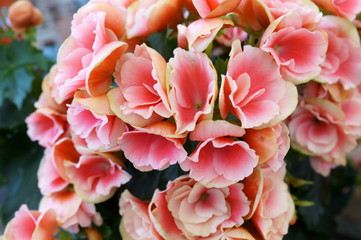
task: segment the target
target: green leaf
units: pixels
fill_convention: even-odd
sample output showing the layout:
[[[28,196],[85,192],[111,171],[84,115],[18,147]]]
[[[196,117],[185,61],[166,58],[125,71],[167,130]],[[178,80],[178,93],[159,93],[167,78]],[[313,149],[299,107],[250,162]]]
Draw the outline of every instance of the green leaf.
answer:
[[[27,136],[25,125],[12,131],[8,131],[0,130],[0,175],[2,179],[2,183],[0,183],[0,222],[6,223],[14,216],[14,212],[17,211],[22,204],[27,204],[30,209],[37,209],[41,195],[37,186],[37,172],[40,160],[43,155],[43,149],[36,143],[31,142]]]
[[[28,41],[18,41],[13,40],[9,45],[4,46],[0,44],[0,107],[6,98],[14,103],[18,109],[21,109],[23,103],[28,93],[31,93],[33,81],[36,77],[39,70],[46,70],[48,63],[41,51],[32,46]]]

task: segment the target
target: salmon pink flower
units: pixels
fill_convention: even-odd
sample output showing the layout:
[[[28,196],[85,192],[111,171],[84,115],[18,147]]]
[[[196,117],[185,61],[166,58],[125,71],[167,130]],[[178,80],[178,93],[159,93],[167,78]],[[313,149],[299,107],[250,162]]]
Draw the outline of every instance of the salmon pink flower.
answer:
[[[185,160],[187,153],[182,145],[183,141],[181,140],[186,136],[175,134],[176,129],[174,125],[168,122],[163,121],[144,128],[139,128],[135,131],[130,131],[124,134],[120,141],[120,145],[127,159],[133,163],[134,167],[142,171],[158,170],[162,170],[178,162],[179,163]]]
[[[130,175],[121,168],[122,163],[120,159],[114,155],[109,153],[87,154],[79,154],[75,148],[74,144],[70,139],[64,138],[58,142],[54,147],[53,154],[54,162],[60,176],[67,181],[73,184],[75,192],[83,199],[88,202],[97,203],[105,201],[114,195],[116,189],[130,180]]]
[[[292,198],[288,190],[288,185],[284,182],[285,170],[283,169],[276,173],[269,168],[261,168],[244,181],[245,187],[244,191],[246,195],[251,201],[251,205],[253,209],[254,213],[246,218],[252,217],[251,219],[262,238],[263,239],[275,239],[280,240],[287,234],[289,225],[294,216],[295,208]],[[257,181],[261,181],[258,184]]]
[[[137,37],[147,37],[151,33],[159,32],[166,29],[167,25],[176,26],[177,22],[181,19],[182,14],[181,7],[181,0],[135,0],[127,9],[126,25],[127,37],[129,39]]]
[[[77,92],[72,104],[68,106],[67,118],[69,123],[72,134],[84,139],[89,149],[96,151],[116,151],[120,149],[119,144],[119,139],[122,135],[128,129],[125,123],[117,117],[114,114],[111,110],[106,95],[102,95],[95,97],[89,97],[86,92]]]
[[[212,118],[213,112],[213,108],[217,92],[217,73],[212,63],[205,53],[190,52],[177,48],[174,52],[174,58],[169,59],[169,88],[169,100],[171,108],[173,112],[177,127],[177,133],[182,133],[193,130],[197,122],[204,119]]]
[[[321,175],[325,177],[329,176],[331,172],[331,170],[344,164],[341,164],[346,162],[346,158],[340,161],[341,160],[337,161],[340,163],[334,163],[328,162],[321,158],[315,157],[311,157],[310,159],[310,163],[313,170]]]
[[[56,167],[54,162],[52,153],[52,149],[48,148],[44,150],[44,156],[40,163],[40,165],[37,173],[38,181],[38,186],[42,195],[47,196],[51,195],[53,193],[58,192],[66,188],[69,184],[69,182],[63,179],[60,175]]]
[[[324,16],[320,24],[319,28],[327,32],[328,40],[329,44],[328,45],[325,62],[321,65],[322,69],[320,75],[316,78],[317,80],[331,84],[340,82],[345,89],[354,88],[361,83],[361,76],[358,71],[361,67],[361,48],[359,36],[357,30],[352,23],[342,18],[334,16]]]
[[[240,40],[242,43],[248,36],[248,34],[242,28],[238,27],[230,27],[232,28],[227,28],[223,34],[216,38],[216,41],[223,45],[227,47],[231,47],[234,40]]]
[[[153,224],[150,219],[149,212],[149,203],[141,200],[135,197],[126,189],[122,194],[119,201],[119,212],[122,217],[119,229],[123,239],[136,240],[140,239],[149,240],[163,240],[163,239],[154,228]]]
[[[314,2],[319,6],[329,13],[332,14],[338,15],[338,16],[346,18],[351,21],[355,19],[357,14],[361,12],[361,1],[359,0],[350,0],[346,1],[332,0],[311,0]]]
[[[327,48],[327,40],[325,34],[319,30],[311,31],[302,27],[301,23],[299,23],[298,17],[299,13],[292,12],[275,20],[266,30],[261,39],[261,49],[272,54],[275,60],[280,67],[280,71],[283,77],[287,80],[297,84],[306,82],[319,75],[321,71],[320,64],[324,62]],[[282,25],[285,25],[285,21],[288,26],[282,26],[281,29],[277,29]]]
[[[66,115],[59,113],[52,109],[48,108],[40,108],[31,114],[25,119],[28,129],[27,133],[32,141],[38,141],[40,146],[46,147],[50,147],[54,145],[56,141],[67,134],[68,124],[66,120]]]
[[[294,85],[282,79],[277,65],[269,54],[257,48],[245,45],[243,53],[239,41],[235,41],[233,45],[227,69],[227,74],[222,77],[222,81],[219,99],[219,105],[221,116],[225,119],[230,112],[240,120],[243,128],[265,127],[275,125],[292,113],[297,104],[297,90]]]
[[[253,149],[250,148],[246,142],[233,140],[224,136],[233,136],[240,137],[244,135],[244,130],[240,127],[221,120],[213,122],[214,121],[203,121],[198,124],[194,132],[191,133],[191,140],[201,141],[193,153],[185,161],[180,163],[182,169],[186,171],[190,170],[189,176],[199,182],[208,187],[223,187],[228,186],[241,180],[248,176],[252,173],[258,162],[258,157]]]
[[[292,146],[306,155],[322,157],[322,159],[330,163],[334,163],[345,164],[345,157],[346,153],[352,150],[356,145],[356,137],[347,133],[347,127],[345,124],[345,115],[340,106],[325,99],[310,98],[304,99],[296,110],[289,118],[288,125],[292,142]]]
[[[242,26],[254,31],[258,31],[266,29],[273,21],[291,12],[297,12],[298,14],[297,18],[301,21],[301,27],[306,28],[311,30],[315,29],[320,21],[322,14],[317,6],[310,0],[242,0],[236,11],[239,13],[239,20]]]
[[[71,34],[63,44],[59,50],[57,62],[58,69],[58,73],[55,78],[55,82],[59,95],[57,102],[60,103],[73,97],[74,93],[77,89],[87,89],[90,95],[99,95],[104,93],[109,89],[112,80],[111,76],[114,70],[116,61],[123,53],[127,49],[127,44],[118,40],[123,30],[119,28],[118,19],[122,19],[123,12],[109,3],[103,2],[92,2],[81,8],[74,17]]]
[[[127,53],[118,61],[114,75],[115,81],[119,87],[111,90],[108,95],[111,107],[115,114],[124,121],[134,126],[138,126],[143,127],[159,121],[172,115],[168,103],[166,91],[166,82],[165,77],[166,63],[164,59],[159,53],[144,44],[140,46],[136,46],[134,53]]]
[[[259,157],[258,165],[264,164],[268,165],[275,173],[285,164],[284,159],[290,147],[290,139],[288,135],[289,133],[287,126],[283,123],[280,123],[272,127],[261,129],[247,129],[246,134],[242,137],[249,145],[251,149],[254,149]]]
[[[210,18],[219,17],[227,14],[231,12],[238,6],[241,1],[242,0],[192,0],[194,6],[202,18]]]
[[[15,217],[8,223],[5,229],[4,236],[4,240],[35,240],[39,239],[46,240],[55,240],[55,235],[58,230],[58,224],[57,226],[55,211],[50,209],[46,211],[42,212],[31,210],[30,211],[26,205],[22,205],[19,210],[15,213]]]
[[[163,191],[156,190],[150,203],[150,216],[156,228],[163,238],[167,239],[192,240],[215,240],[221,238],[223,229],[228,228],[241,226],[244,222],[243,218],[249,211],[249,204],[243,191],[243,185],[239,182],[228,187],[220,188],[207,188],[194,180],[186,176],[182,176],[173,181],[168,183],[167,189]]]
[[[85,202],[73,191],[67,190],[55,193],[49,196],[44,196],[41,200],[39,206],[39,212],[45,212],[51,209],[56,212],[56,219],[60,226],[61,227],[70,232],[75,233],[79,232],[79,227],[90,227],[93,223],[99,227],[102,223],[102,219],[99,213],[96,212],[95,205],[91,203]]]
[[[183,36],[178,36],[178,38],[184,37],[190,51],[203,52],[213,40],[217,34],[221,29],[233,26],[233,22],[231,20],[227,19],[215,18],[210,19],[200,19],[193,22],[185,29],[183,29],[182,25],[178,25],[179,35],[185,35]]]

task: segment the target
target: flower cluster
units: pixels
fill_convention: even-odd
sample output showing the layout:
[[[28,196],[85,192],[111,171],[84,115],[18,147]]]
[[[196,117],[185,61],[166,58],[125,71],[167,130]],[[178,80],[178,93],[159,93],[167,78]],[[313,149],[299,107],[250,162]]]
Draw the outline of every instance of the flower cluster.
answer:
[[[304,154],[311,156],[312,166],[326,176],[333,167],[344,164],[346,154],[352,150],[361,134],[361,49],[359,36],[352,22],[361,10],[361,4],[355,0],[344,2],[332,1],[286,0],[185,0],[91,0],[74,15],[70,34],[59,50],[57,62],[43,81],[43,91],[36,105],[36,111],[26,119],[30,138],[46,148],[38,171],[39,187],[44,196],[35,215],[23,206],[6,229],[5,239],[15,239],[16,225],[32,218],[32,240],[41,233],[47,235],[43,239],[53,239],[53,228],[43,228],[42,218],[52,218],[47,224],[53,223],[70,232],[76,233],[80,229],[102,224],[102,218],[94,205],[108,200],[119,190],[120,233],[124,239],[215,239],[282,239],[296,217],[294,204],[285,181],[286,168],[284,159],[291,145]],[[126,168],[129,164],[139,172],[162,171],[173,165],[178,165],[184,174],[170,180],[165,189],[157,189],[150,199],[140,199],[128,190],[119,189],[133,177]],[[153,48],[149,38],[160,31],[177,41],[169,60],[160,49]],[[324,15],[316,4],[318,4],[331,15]]]

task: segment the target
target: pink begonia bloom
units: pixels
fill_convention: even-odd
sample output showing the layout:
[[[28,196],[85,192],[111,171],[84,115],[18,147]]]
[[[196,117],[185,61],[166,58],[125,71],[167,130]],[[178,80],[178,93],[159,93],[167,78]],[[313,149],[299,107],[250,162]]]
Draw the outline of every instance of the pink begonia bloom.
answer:
[[[172,123],[166,122],[160,122],[145,128],[138,128],[138,130],[126,132],[120,140],[120,146],[126,158],[133,163],[134,167],[141,171],[162,170],[174,164],[182,162],[186,159],[187,153],[183,146],[183,142],[182,139],[186,137],[175,134],[175,127]]]
[[[40,165],[37,173],[38,181],[38,186],[42,195],[47,196],[52,194],[53,193],[58,192],[64,189],[69,185],[69,182],[68,182],[61,177],[59,173],[54,164],[54,162],[52,156],[52,149],[45,149],[44,156],[40,163]]]
[[[228,228],[241,226],[244,222],[243,218],[249,211],[249,203],[243,191],[243,184],[239,183],[234,184],[228,187],[220,188],[207,188],[198,182],[186,176],[182,176],[173,181],[168,183],[167,189],[163,191],[156,190],[150,203],[150,216],[156,228],[163,238],[167,239],[188,240],[217,240],[221,238],[223,229]]]
[[[280,172],[276,173],[269,168],[262,168],[261,171],[262,177],[260,178],[252,176],[245,183],[245,187],[244,191],[247,197],[253,202],[255,198],[250,198],[250,195],[257,198],[258,203],[254,206],[255,210],[251,218],[260,235],[262,236],[262,239],[268,239],[281,240],[287,234],[289,225],[294,218],[295,208],[292,198],[288,190],[288,186],[284,181],[285,173],[285,169],[280,169]],[[257,185],[261,190],[252,186],[257,179],[264,182]]]
[[[58,93],[58,92],[55,85],[55,78],[58,72],[58,69],[56,64],[51,67],[51,68],[49,72],[44,78],[42,82],[42,92],[38,100],[34,105],[37,109],[40,108],[50,108],[60,113],[66,114],[67,109],[66,105],[66,101],[60,104],[55,100],[59,98]]]
[[[329,13],[332,14],[338,15],[338,16],[346,18],[351,21],[355,19],[357,15],[357,14],[361,12],[361,0],[346,0],[348,1],[340,0],[311,0],[314,2],[319,6]]]
[[[124,121],[132,125],[143,127],[159,121],[172,115],[169,106],[167,98],[165,73],[166,69],[166,62],[162,56],[153,49],[148,47],[144,44],[136,46],[134,53],[128,53],[122,56],[117,63],[114,75],[115,81],[119,87],[111,90],[108,95],[111,107],[115,114]]]
[[[252,150],[246,142],[233,140],[224,136],[233,136],[240,137],[244,134],[244,130],[238,126],[228,126],[233,124],[230,124],[225,121],[218,121],[214,122],[210,121],[203,121],[195,128],[196,135],[194,135],[192,131],[191,139],[201,141],[195,150],[185,161],[180,163],[181,168],[186,171],[190,170],[189,176],[199,182],[208,187],[223,187],[228,186],[241,180],[248,176],[252,173],[258,162],[258,157],[253,149]],[[233,127],[235,131],[230,131]]]
[[[275,173],[285,164],[284,159],[290,147],[290,139],[288,135],[289,133],[287,126],[283,123],[280,123],[272,127],[261,129],[251,129],[247,130],[243,138],[249,145],[251,149],[254,149],[259,157],[259,165],[263,164],[267,164]]]
[[[64,163],[66,175],[68,176],[69,180],[74,186],[76,193],[88,202],[96,203],[103,202],[112,197],[117,189],[123,184],[127,183],[131,177],[128,173],[123,170],[121,166],[114,162],[105,155],[82,155],[77,163],[75,163],[68,161]]]
[[[179,20],[182,16],[181,6],[182,2],[181,0],[135,0],[127,9],[126,26],[126,30],[127,38],[129,39],[137,37],[147,37],[151,33],[159,32],[166,29],[168,25],[175,26]]]
[[[177,127],[177,133],[182,133],[194,130],[196,123],[202,120],[211,119],[213,114],[213,108],[217,92],[217,73],[212,63],[205,53],[189,52],[179,48],[178,48],[174,50],[174,58],[169,59],[169,100],[171,108],[174,113],[174,117]]]
[[[319,75],[321,71],[320,64],[324,63],[327,47],[327,38],[324,32],[318,30],[312,31],[302,27],[298,12],[291,12],[291,13],[284,15],[273,22],[271,24],[265,31],[261,40],[261,49],[272,54],[276,62],[280,67],[280,71],[284,79],[296,84],[304,83]],[[277,29],[282,25],[281,29]]]
[[[238,27],[234,27],[230,28],[227,28],[223,34],[216,38],[216,41],[225,46],[230,47],[232,46],[232,42],[235,40],[240,40],[242,43],[248,36],[248,34],[242,28]]]
[[[135,197],[126,189],[122,194],[119,201],[119,212],[122,217],[121,222],[119,227],[122,238],[128,240],[162,240],[163,238],[159,235],[150,219],[149,212],[149,203],[141,200]]]
[[[309,82],[303,89],[303,96],[306,98],[315,98],[326,99],[333,102],[340,107],[345,115],[345,119],[344,123],[347,127],[345,129],[346,132],[351,135],[360,136],[361,134],[361,92],[357,89],[352,88],[348,90],[343,88],[342,84],[340,82],[333,84],[323,84],[315,82]]]
[[[54,145],[57,140],[66,135],[68,127],[68,124],[66,120],[66,115],[57,112],[52,109],[48,108],[40,108],[28,116],[25,120],[28,128],[27,133],[32,141],[38,141],[40,146],[46,147],[50,147]]]
[[[243,128],[266,127],[272,126],[283,120],[293,112],[297,104],[297,99],[298,95],[296,87],[291,83],[284,80],[280,75],[279,68],[272,57],[267,53],[257,48],[245,45],[243,53],[239,41],[234,41],[228,64],[226,76],[222,75],[222,82],[219,97],[219,107],[222,118],[227,118],[229,111],[240,120]]]
[[[361,76],[358,71],[361,67],[361,49],[359,36],[357,30],[353,24],[345,19],[335,16],[324,16],[320,24],[319,28],[327,32],[328,40],[328,47],[325,62],[321,65],[322,69],[320,75],[316,78],[317,80],[331,84],[339,82],[342,84],[345,89],[354,88],[361,83]]]
[[[79,232],[79,227],[90,227],[93,223],[98,226],[102,225],[102,220],[101,215],[97,212],[94,204],[83,201],[77,194],[75,191],[67,190],[55,193],[49,196],[44,196],[41,200],[39,206],[39,212],[45,212],[49,210],[49,209],[53,209],[56,213],[56,217],[57,221],[61,227],[70,232],[75,233]]]
[[[242,0],[192,0],[194,6],[202,18],[210,18],[219,17],[227,14],[231,12],[238,6],[241,1]]]
[[[122,11],[108,3],[102,2],[94,2],[86,5],[80,9],[74,17],[71,34],[64,42],[59,50],[57,61],[58,72],[54,80],[58,94],[57,103],[62,102],[73,97],[74,93],[77,89],[87,89],[91,95],[99,95],[105,93],[109,88],[111,84],[111,74],[113,73],[116,61],[123,53],[127,49],[127,44],[118,40],[119,26],[117,25],[116,16],[122,19]]]
[[[239,13],[239,20],[242,26],[254,31],[259,31],[267,28],[273,21],[282,16],[288,13],[293,11],[299,13],[298,17],[301,22],[301,26],[305,28],[312,29],[316,28],[322,16],[322,14],[317,6],[310,0],[242,0],[236,11]]]
[[[347,127],[345,124],[345,114],[339,106],[326,99],[309,98],[301,101],[301,103],[296,110],[290,117],[288,121],[288,125],[290,133],[291,143],[293,147],[305,154],[312,156],[322,157],[322,159],[330,163],[345,164],[345,155],[356,146],[356,137],[347,133]]]
[[[129,181],[131,176],[122,169],[121,165],[123,165],[120,159],[111,153],[104,153],[80,155],[75,148],[74,143],[69,139],[65,138],[61,140],[54,146],[53,155],[55,166],[58,171],[60,176],[67,181],[73,184],[75,192],[83,199],[88,202],[97,203],[102,202],[113,196],[117,188]]]
[[[42,211],[42,212],[30,210],[28,208],[26,205],[21,205],[20,209],[15,213],[15,217],[8,223],[5,229],[3,240],[55,240],[55,235],[58,230],[58,224],[57,226],[55,211],[53,210]]]
[[[329,176],[331,172],[331,170],[337,167],[343,165],[339,163],[331,163],[326,161],[321,158],[315,157],[311,157],[310,159],[310,163],[313,170],[318,173],[325,177]],[[343,162],[346,162],[346,159],[344,159]]]
[[[89,149],[96,151],[116,151],[120,149],[119,143],[119,139],[128,129],[127,125],[120,119],[111,112],[106,95],[99,96],[85,99],[85,101],[89,100],[89,102],[83,102],[84,99],[78,98],[76,94],[73,103],[68,106],[67,118],[69,123],[72,134],[84,139]],[[97,109],[97,104],[99,105]]]
[[[184,38],[188,45],[188,50],[198,52],[203,52],[213,40],[217,34],[221,29],[233,26],[233,22],[229,19],[213,18],[211,19],[200,19],[193,22],[185,29],[183,29],[182,25],[178,25],[178,39],[180,39],[181,45],[184,45],[182,41],[184,41],[183,38]],[[184,34],[184,36],[180,35]]]

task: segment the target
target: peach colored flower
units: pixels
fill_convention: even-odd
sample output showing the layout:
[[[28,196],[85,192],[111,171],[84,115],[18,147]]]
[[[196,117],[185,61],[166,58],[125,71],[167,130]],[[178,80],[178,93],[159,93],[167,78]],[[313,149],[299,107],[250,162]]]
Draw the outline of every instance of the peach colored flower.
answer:
[[[126,189],[122,194],[119,201],[119,212],[122,217],[121,222],[119,227],[121,235],[123,239],[132,240],[140,240],[138,239],[147,240],[161,240],[163,239],[154,228],[153,224],[150,219],[149,212],[149,203],[141,200],[135,197]]]
[[[271,56],[258,48],[245,45],[243,53],[239,41],[235,41],[233,45],[227,69],[227,74],[222,76],[222,81],[219,98],[219,107],[222,118],[225,119],[230,112],[240,120],[243,128],[248,128],[273,126],[284,119],[293,112],[297,104],[297,88],[292,84],[282,79],[277,65]]]
[[[285,169],[281,169],[277,174],[269,168],[261,168],[260,173],[257,170],[251,177],[245,180],[245,187],[244,191],[246,195],[251,201],[253,214],[246,217],[251,219],[263,239],[268,239],[281,240],[287,234],[289,225],[294,216],[295,208],[292,198],[288,190],[288,186],[284,181]],[[257,184],[255,188],[256,181],[262,181],[258,184]],[[259,174],[262,176],[259,178]]]
[[[342,84],[345,89],[354,88],[361,83],[361,76],[358,71],[361,67],[361,48],[359,36],[356,28],[352,23],[340,17],[334,16],[324,16],[320,24],[319,28],[327,32],[328,40],[329,44],[328,45],[325,62],[321,65],[322,69],[321,73],[316,79],[319,81],[331,84],[339,82]]]
[[[233,26],[233,22],[228,19],[214,18],[209,19],[200,19],[192,22],[186,29],[182,29],[178,24],[179,35],[185,34],[184,36],[188,45],[188,48],[190,51],[203,52],[213,40],[217,34],[221,29]],[[177,37],[182,39],[182,35]],[[181,41],[181,45],[183,44]]]
[[[58,71],[57,65],[56,64],[51,67],[51,68],[49,72],[44,78],[42,82],[42,92],[37,102],[34,104],[36,108],[50,108],[60,113],[65,114],[66,114],[67,108],[66,103],[68,102],[64,102],[60,104],[55,100],[59,98],[59,93],[54,81]]]
[[[192,140],[201,141],[193,152],[185,161],[180,163],[182,169],[186,171],[190,170],[189,176],[199,182],[208,187],[223,187],[228,186],[241,180],[250,175],[258,162],[258,157],[253,149],[250,148],[246,142],[234,140],[224,136],[233,136],[240,137],[244,135],[244,130],[240,127],[221,120],[213,122],[209,120],[200,122],[190,136]]]
[[[194,6],[202,18],[210,18],[219,17],[227,14],[231,12],[238,6],[241,1],[242,0],[192,0]]]
[[[57,62],[58,69],[58,73],[55,78],[55,84],[59,91],[58,104],[73,97],[74,93],[77,89],[87,89],[90,95],[99,95],[107,92],[111,84],[111,76],[114,70],[116,61],[123,53],[127,49],[127,44],[118,40],[123,29],[119,29],[120,25],[117,25],[118,21],[113,19],[122,19],[123,12],[116,7],[109,3],[103,2],[91,2],[79,9],[73,18],[71,34],[64,42],[59,50]]]
[[[320,74],[321,70],[320,66],[324,61],[326,55],[327,45],[327,38],[324,32],[318,30],[312,31],[302,27],[298,12],[291,12],[290,14],[284,15],[273,22],[271,24],[265,31],[261,40],[261,49],[272,54],[276,62],[280,67],[280,71],[283,77],[283,78],[296,84],[304,83],[316,77]]]
[[[110,110],[109,104],[106,95],[102,95],[95,97],[89,97],[86,92],[77,92],[71,105],[68,105],[67,117],[72,135],[76,135],[81,138],[84,139],[88,148],[94,151],[116,151],[120,149],[119,143],[119,139],[128,129],[127,125]]]
[[[113,196],[117,188],[129,181],[131,176],[121,168],[123,164],[120,159],[111,153],[85,154],[79,154],[76,149],[72,141],[68,138],[64,138],[57,142],[53,151],[53,157],[56,169],[58,170],[60,176],[67,181],[73,184],[75,192],[83,199],[88,202],[97,203],[102,202]]]
[[[151,33],[159,32],[166,29],[168,25],[172,26],[176,26],[179,20],[182,16],[181,5],[182,4],[180,0],[135,0],[127,9],[126,25],[127,37],[129,39],[137,37],[147,37]]]
[[[345,155],[356,146],[356,137],[347,133],[347,127],[345,123],[346,116],[339,106],[326,99],[308,98],[301,101],[301,103],[296,110],[290,117],[288,121],[288,125],[290,132],[290,137],[292,141],[292,146],[303,153],[307,155],[320,157],[324,160],[330,163],[345,164]]]
[[[322,14],[317,6],[310,0],[242,0],[236,11],[239,13],[239,19],[241,26],[254,31],[258,31],[266,29],[273,21],[282,16],[288,13],[293,11],[299,13],[298,17],[301,22],[301,26],[312,30],[316,28],[322,16]]]
[[[48,148],[44,150],[44,156],[41,161],[40,164],[37,174],[38,180],[38,186],[42,195],[47,196],[51,195],[53,193],[58,192],[66,188],[69,184],[69,182],[68,182],[61,177],[56,167],[54,162],[52,153],[52,149]]]
[[[355,19],[357,15],[357,14],[361,12],[361,1],[359,0],[350,0],[346,1],[334,0],[311,0],[314,2],[319,6],[329,13],[332,14],[338,15],[338,16],[346,18],[351,21]]]
[[[68,127],[68,124],[66,120],[66,115],[59,113],[52,109],[48,108],[40,108],[28,116],[25,120],[28,128],[27,133],[32,141],[38,141],[40,146],[46,147],[50,147],[54,145],[56,141],[62,137],[66,136]]]
[[[283,123],[280,123],[272,127],[261,129],[247,129],[246,134],[242,137],[249,145],[251,149],[254,149],[256,153],[259,157],[258,165],[264,164],[268,165],[275,173],[285,164],[284,159],[290,147],[290,139],[288,135],[289,133],[287,126]]]
[[[230,47],[232,46],[232,42],[235,40],[240,40],[242,43],[248,36],[248,34],[242,28],[238,27],[234,27],[230,28],[227,28],[224,33],[215,39],[216,41],[225,46]]]
[[[132,125],[143,127],[159,121],[172,115],[168,103],[166,91],[166,82],[165,77],[166,63],[164,59],[159,53],[144,44],[140,46],[136,46],[134,53],[128,53],[119,59],[114,75],[115,81],[119,87],[111,90],[108,95],[111,107],[115,114],[124,121]]]
[[[224,228],[238,227],[244,223],[243,217],[249,212],[249,204],[245,195],[242,190],[244,186],[239,182],[228,187],[220,188],[207,188],[194,180],[186,176],[182,176],[173,181],[168,183],[167,189],[163,191],[156,190],[150,203],[150,216],[156,228],[163,238],[168,239],[190,240],[201,239],[213,240],[220,239]]]
[[[73,233],[77,233],[79,231],[79,227],[90,227],[92,223],[98,226],[102,225],[102,219],[100,215],[96,210],[94,204],[83,201],[74,191],[65,190],[60,192],[54,193],[49,196],[44,196],[41,200],[39,206],[39,211],[44,212],[53,209],[56,213],[56,219],[60,226],[66,230]]]
[[[47,240],[55,240],[55,235],[58,230],[58,226],[56,220],[56,216],[55,211],[50,209],[49,210],[38,212],[40,211],[29,210],[26,205],[21,205],[20,209],[15,213],[15,216],[6,226],[3,238],[5,240],[40,240],[38,239]]]
[[[186,159],[187,153],[183,146],[183,139],[185,136],[175,134],[176,127],[172,124],[168,122],[163,121],[156,124],[154,124],[145,128],[136,128],[139,130],[126,132],[120,140],[120,146],[126,158],[133,163],[134,167],[142,171],[163,170],[171,165],[182,162]]]
[[[213,112],[213,108],[217,92],[217,73],[212,63],[205,53],[190,52],[177,48],[174,52],[174,58],[169,59],[169,101],[177,127],[177,133],[182,133],[193,130],[197,122],[206,119],[212,118]]]

